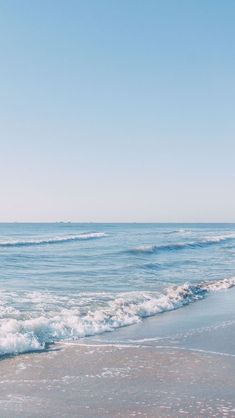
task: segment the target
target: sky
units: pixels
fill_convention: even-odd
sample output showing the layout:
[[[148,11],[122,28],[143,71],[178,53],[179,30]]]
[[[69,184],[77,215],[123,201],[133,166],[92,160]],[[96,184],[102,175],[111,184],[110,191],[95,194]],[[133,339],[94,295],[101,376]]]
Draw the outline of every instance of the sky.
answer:
[[[235,222],[235,2],[230,0],[109,0],[0,0],[0,222],[62,221],[91,222]]]

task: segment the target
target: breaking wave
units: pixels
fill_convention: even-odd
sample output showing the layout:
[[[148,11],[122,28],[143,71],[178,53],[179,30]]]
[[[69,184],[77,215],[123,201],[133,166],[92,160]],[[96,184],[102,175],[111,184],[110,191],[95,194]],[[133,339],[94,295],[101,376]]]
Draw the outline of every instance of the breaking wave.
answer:
[[[235,237],[234,233],[230,235],[225,235],[221,236],[209,237],[199,241],[186,242],[182,243],[172,243],[160,245],[143,245],[127,250],[128,253],[132,253],[136,254],[141,253],[148,253],[150,254],[159,252],[170,251],[174,251],[188,249],[200,248],[207,247],[213,245],[214,245],[231,240],[235,238]]]
[[[211,292],[230,288],[235,286],[235,277],[211,282],[203,282],[199,284],[185,284],[178,286],[171,286],[160,292],[129,292],[116,295],[103,292],[102,294],[83,294],[75,298],[63,297],[45,293],[18,294],[2,291],[0,301],[0,355],[17,354],[29,351],[42,350],[46,348],[48,344],[63,340],[68,341],[112,331],[118,328],[138,323],[144,318],[176,309],[205,298]],[[30,308],[25,310],[12,307],[17,305],[16,301],[21,297],[22,305],[29,304]]]
[[[86,240],[105,237],[107,234],[100,232],[96,232],[92,233],[84,233],[76,235],[57,236],[52,238],[37,239],[27,240],[16,240],[0,241],[0,247],[16,247],[29,246],[42,245],[53,244],[69,242],[82,240]]]

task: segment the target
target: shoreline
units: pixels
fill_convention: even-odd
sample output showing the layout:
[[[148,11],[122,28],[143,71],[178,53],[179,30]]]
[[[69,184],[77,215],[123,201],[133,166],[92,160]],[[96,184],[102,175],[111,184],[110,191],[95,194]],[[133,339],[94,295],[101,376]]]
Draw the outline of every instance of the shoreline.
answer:
[[[55,418],[62,417],[103,418],[107,417],[118,418],[141,417],[145,418],[205,417],[235,417],[235,308],[234,304],[235,288],[214,294],[208,298],[180,309],[149,318],[138,324],[116,330],[116,331],[72,342],[54,344],[47,350],[6,357],[0,362],[0,416],[7,418]]]
[[[197,352],[164,347],[144,346],[85,345],[67,344],[39,355],[33,353],[5,360],[1,363],[0,396],[0,415],[6,417],[42,417],[49,418],[64,417],[71,418],[75,416],[87,418],[102,417],[122,418],[137,416],[152,418],[185,416],[190,417],[210,417],[235,416],[235,361],[234,357],[228,356],[221,357],[216,354]]]

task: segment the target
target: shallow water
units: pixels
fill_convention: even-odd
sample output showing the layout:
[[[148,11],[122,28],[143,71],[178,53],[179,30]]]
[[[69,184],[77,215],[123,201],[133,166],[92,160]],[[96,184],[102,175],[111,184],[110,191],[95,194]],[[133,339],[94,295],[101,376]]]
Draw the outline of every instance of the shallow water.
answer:
[[[144,318],[180,308],[202,299],[206,299],[210,293],[232,287],[235,283],[235,224],[82,224],[58,223],[56,224],[0,224],[0,354],[25,352],[44,348],[45,344],[62,340],[78,340],[82,337],[99,334],[126,326],[140,323]]]

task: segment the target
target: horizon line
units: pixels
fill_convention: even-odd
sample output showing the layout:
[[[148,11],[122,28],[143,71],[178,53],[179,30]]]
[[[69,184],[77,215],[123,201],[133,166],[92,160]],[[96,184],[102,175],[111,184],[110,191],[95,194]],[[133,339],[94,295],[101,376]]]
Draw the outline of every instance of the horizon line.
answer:
[[[0,224],[235,224],[235,221],[106,221],[53,221],[0,221]]]

